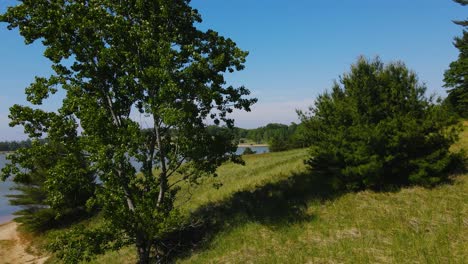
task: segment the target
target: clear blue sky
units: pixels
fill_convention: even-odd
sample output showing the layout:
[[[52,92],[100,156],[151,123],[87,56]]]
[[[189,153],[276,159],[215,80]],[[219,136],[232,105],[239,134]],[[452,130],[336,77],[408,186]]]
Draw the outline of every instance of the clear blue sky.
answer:
[[[371,57],[378,55],[385,61],[401,60],[418,74],[421,81],[426,83],[430,94],[446,96],[442,85],[443,73],[451,61],[457,58],[458,53],[452,44],[453,37],[461,34],[461,27],[453,24],[451,20],[466,19],[468,7],[463,7],[449,0],[355,0],[351,1],[325,0],[243,0],[231,1],[209,0],[193,0],[192,5],[199,10],[204,20],[200,28],[211,28],[236,41],[239,47],[250,52],[245,70],[229,76],[228,80],[234,85],[246,85],[259,100],[251,113],[235,113],[237,126],[252,128],[272,122],[289,123],[297,120],[294,109],[303,109],[312,104],[317,95],[331,87],[332,82],[349,69],[349,65],[356,61],[359,54]],[[5,24],[0,24],[0,140],[25,139],[21,129],[8,128],[8,108],[15,103],[25,104],[24,88],[37,76],[47,76],[51,74],[48,61],[42,57],[43,48],[38,44],[26,46],[17,31],[8,31]],[[0,13],[17,1],[0,0]],[[60,104],[61,98],[42,106],[46,109],[54,109]]]

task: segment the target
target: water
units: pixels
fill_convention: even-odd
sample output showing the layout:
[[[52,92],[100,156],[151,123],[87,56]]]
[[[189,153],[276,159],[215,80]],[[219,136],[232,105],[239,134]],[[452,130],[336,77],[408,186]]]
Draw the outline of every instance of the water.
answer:
[[[9,221],[13,219],[13,215],[12,214],[20,209],[20,207],[16,206],[11,206],[7,197],[4,197],[9,194],[14,194],[14,192],[9,188],[13,187],[14,183],[12,181],[8,180],[6,182],[0,181],[0,224]],[[6,159],[6,155],[4,154],[0,154],[0,169],[2,169],[5,165],[7,161]]]
[[[256,154],[260,154],[269,152],[269,150],[268,146],[246,146],[246,147],[242,146],[243,147],[238,147],[236,154],[240,155],[241,154],[243,153],[246,148],[248,147],[252,149]]]

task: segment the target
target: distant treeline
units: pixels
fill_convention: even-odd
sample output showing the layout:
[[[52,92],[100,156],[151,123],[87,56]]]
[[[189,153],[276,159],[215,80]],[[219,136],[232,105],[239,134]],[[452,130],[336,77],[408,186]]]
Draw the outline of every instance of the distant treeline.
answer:
[[[291,123],[289,126],[284,124],[270,123],[265,126],[253,129],[245,129],[236,127],[231,131],[229,131],[225,128],[214,126],[207,127],[211,133],[234,133],[234,137],[239,143],[250,144],[268,144],[270,151],[280,151],[295,148],[307,147],[308,145],[304,134],[305,130],[302,124]]]
[[[229,130],[223,127],[215,126],[210,126],[206,128],[213,134],[222,133],[234,133],[232,135],[237,142],[247,144],[268,144],[271,151],[280,151],[295,148],[307,147],[308,145],[305,139],[304,132],[305,130],[302,124],[297,124],[293,122],[289,126],[284,124],[272,123],[253,129],[247,129],[235,127],[233,130]],[[4,152],[7,151],[14,151],[23,147],[31,147],[31,141],[30,139],[22,141],[0,141],[0,151]]]
[[[31,140],[27,139],[29,140],[19,141],[0,141],[0,151],[4,152],[9,151],[15,151],[20,148],[25,147],[31,147]]]

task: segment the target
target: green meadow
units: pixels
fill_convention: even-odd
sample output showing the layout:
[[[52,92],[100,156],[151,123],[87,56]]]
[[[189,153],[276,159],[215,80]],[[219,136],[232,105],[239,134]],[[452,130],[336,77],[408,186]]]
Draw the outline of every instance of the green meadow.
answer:
[[[434,188],[410,187],[391,192],[364,191],[355,193],[334,193],[328,186],[309,173],[303,162],[308,150],[301,149],[283,152],[244,156],[245,166],[228,164],[219,168],[217,178],[208,179],[196,186],[183,186],[176,203],[186,213],[191,213],[204,219],[204,225],[196,235],[189,233],[193,237],[193,243],[179,250],[173,259],[174,263],[465,263],[468,258],[468,174],[453,175],[452,182]],[[134,263],[136,259],[135,248],[127,247],[118,251],[110,252],[97,258],[93,263]],[[465,131],[460,135],[460,140],[455,149],[468,147],[468,121],[463,123]],[[221,182],[221,187],[213,188]]]

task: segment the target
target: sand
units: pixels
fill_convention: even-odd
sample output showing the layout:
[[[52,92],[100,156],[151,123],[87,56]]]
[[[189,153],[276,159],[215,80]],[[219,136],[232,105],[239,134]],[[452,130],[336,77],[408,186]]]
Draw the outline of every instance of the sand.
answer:
[[[47,257],[42,257],[33,255],[26,250],[28,246],[28,242],[20,238],[17,230],[18,224],[12,221],[7,223],[0,225],[0,263],[3,264],[8,264],[6,263],[15,264],[27,263],[30,264],[40,264],[44,263],[47,259]]]

